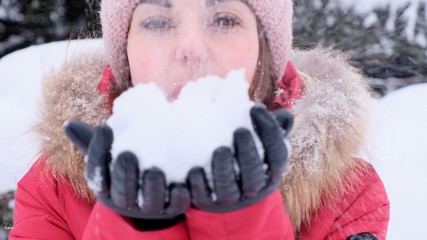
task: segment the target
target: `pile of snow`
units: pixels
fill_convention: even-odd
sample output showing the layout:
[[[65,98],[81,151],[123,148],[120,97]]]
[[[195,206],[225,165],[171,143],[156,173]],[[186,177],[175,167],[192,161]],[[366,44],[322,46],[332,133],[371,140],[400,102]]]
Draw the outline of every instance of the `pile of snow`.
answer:
[[[162,169],[165,173],[167,181],[184,182],[187,174],[192,167],[197,166],[204,167],[208,176],[211,174],[210,165],[213,151],[219,146],[232,146],[232,133],[238,128],[243,127],[252,131],[254,138],[257,139],[249,115],[250,109],[255,103],[249,99],[248,93],[249,85],[245,80],[244,70],[230,72],[225,79],[214,76],[209,76],[187,83],[182,89],[176,101],[169,102],[163,91],[153,83],[137,85],[124,93],[114,101],[113,114],[107,123],[113,129],[114,141],[112,148],[112,155],[114,160],[121,152],[130,151],[137,155],[142,170],[154,167]],[[258,141],[259,150],[262,147]]]

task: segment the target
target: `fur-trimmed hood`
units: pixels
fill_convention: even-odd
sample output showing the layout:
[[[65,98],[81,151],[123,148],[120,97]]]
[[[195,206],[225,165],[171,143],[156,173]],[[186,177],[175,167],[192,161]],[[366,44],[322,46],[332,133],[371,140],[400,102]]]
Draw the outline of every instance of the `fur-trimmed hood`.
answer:
[[[291,58],[297,69],[303,73],[301,77],[304,83],[304,95],[295,105],[293,110],[296,115],[296,124],[289,137],[292,153],[281,187],[284,203],[292,221],[294,229],[298,231],[301,225],[309,223],[310,217],[321,204],[322,197],[332,198],[342,193],[343,179],[349,176],[350,169],[363,171],[363,165],[353,159],[354,155],[364,149],[371,110],[371,102],[367,87],[360,74],[346,62],[346,55],[318,48],[310,51],[293,51]],[[66,120],[80,120],[95,126],[106,121],[111,114],[105,102],[105,96],[100,95],[97,86],[107,63],[101,49],[68,59],[62,70],[49,73],[44,77],[43,100],[40,110],[40,122],[34,127],[42,142],[42,152],[48,156],[48,165],[54,176],[64,176],[68,178],[77,196],[94,202],[94,198],[86,183],[83,172],[84,163],[81,155],[65,136],[63,126]]]

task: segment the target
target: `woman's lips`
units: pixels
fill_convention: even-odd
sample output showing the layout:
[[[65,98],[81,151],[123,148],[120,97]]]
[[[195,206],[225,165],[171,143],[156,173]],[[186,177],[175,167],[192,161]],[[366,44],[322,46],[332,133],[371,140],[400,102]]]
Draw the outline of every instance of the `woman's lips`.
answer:
[[[179,85],[175,87],[169,95],[168,99],[171,101],[176,100],[178,97],[181,91],[184,86],[185,85]]]

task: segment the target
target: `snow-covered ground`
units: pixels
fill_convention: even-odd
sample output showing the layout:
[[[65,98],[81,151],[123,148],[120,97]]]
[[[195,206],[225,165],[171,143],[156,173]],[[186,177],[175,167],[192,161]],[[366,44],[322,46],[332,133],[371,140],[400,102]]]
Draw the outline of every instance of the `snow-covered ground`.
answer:
[[[37,117],[37,111],[36,111],[41,94],[41,81],[43,73],[52,69],[60,66],[67,57],[79,50],[102,46],[101,41],[88,41],[84,40],[79,44],[70,44],[67,42],[60,42],[37,46],[30,47],[10,54],[0,59],[0,157],[0,193],[14,188],[17,182],[26,171],[33,161],[38,152],[38,147],[32,139],[32,135],[29,128]]]
[[[407,87],[392,93],[380,100],[375,100],[377,112],[376,119],[372,132],[373,147],[372,152],[374,165],[379,172],[386,186],[391,203],[391,219],[388,238],[392,240],[409,239],[427,239],[427,233],[424,229],[427,223],[427,173],[427,112],[427,84],[420,84]],[[101,40],[86,40],[78,42],[59,42],[31,47],[12,53],[0,60],[0,133],[0,193],[15,188],[17,182],[27,170],[33,161],[38,149],[29,132],[29,127],[37,117],[36,109],[40,96],[40,90],[42,73],[53,67],[58,67],[65,59],[76,51],[101,46]]]
[[[389,228],[389,239],[397,240],[402,239],[427,239],[427,232],[424,228],[427,224],[427,179],[427,103],[427,84],[419,84],[406,87],[391,93],[376,103],[377,117],[372,133],[376,137],[373,137],[373,164],[379,172],[386,187],[391,204],[391,220]]]

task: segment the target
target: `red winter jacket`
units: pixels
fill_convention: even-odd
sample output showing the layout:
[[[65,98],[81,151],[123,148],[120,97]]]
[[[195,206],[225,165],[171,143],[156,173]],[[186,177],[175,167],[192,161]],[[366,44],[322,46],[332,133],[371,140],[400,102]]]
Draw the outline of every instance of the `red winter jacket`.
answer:
[[[56,180],[52,175],[45,171],[45,158],[37,161],[19,183],[16,193],[15,212],[15,223],[10,235],[10,239],[59,239],[63,240],[80,239],[145,239],[150,240],[159,239],[192,240],[227,239],[231,240],[250,239],[258,240],[277,239],[290,240],[295,239],[291,223],[283,207],[281,196],[278,191],[255,205],[244,209],[228,213],[212,213],[191,209],[187,213],[186,219],[174,226],[164,230],[140,232],[134,229],[132,224],[125,218],[98,203],[93,206],[83,199],[76,197],[75,193],[66,180]],[[360,175],[360,181],[350,186],[354,189],[352,193],[345,195],[337,202],[330,202],[326,201],[313,217],[310,228],[304,228],[301,233],[300,239],[309,240],[342,240],[353,234],[364,232],[374,233],[379,239],[385,239],[388,217],[389,203],[384,194],[384,187],[375,171],[372,167],[367,175]]]
[[[45,239],[49,240],[88,239],[188,239],[195,240],[226,239],[233,240],[248,239],[265,240],[270,239],[335,240],[343,240],[354,234],[368,232],[376,235],[379,240],[385,239],[389,216],[389,203],[385,189],[378,175],[369,163],[355,175],[347,172],[341,175],[339,167],[354,164],[362,164],[362,161],[348,158],[338,158],[338,163],[331,169],[331,163],[324,164],[329,158],[333,160],[336,149],[342,150],[341,144],[346,144],[335,137],[342,133],[342,128],[346,124],[360,121],[364,108],[356,77],[336,67],[346,67],[329,56],[322,56],[316,51],[312,54],[295,55],[293,59],[315,79],[325,79],[321,84],[312,83],[316,91],[308,90],[302,105],[307,111],[300,111],[301,118],[298,128],[290,139],[292,145],[291,168],[289,175],[298,170],[292,179],[315,180],[323,181],[327,177],[339,175],[349,178],[344,179],[346,188],[339,197],[318,199],[320,204],[310,215],[309,224],[302,224],[296,236],[287,212],[284,207],[287,203],[278,190],[255,205],[240,210],[227,213],[211,213],[189,208],[185,220],[165,230],[138,232],[127,218],[122,217],[99,203],[92,205],[73,188],[67,179],[46,170],[47,157],[41,157],[18,183],[15,202],[14,226],[10,234],[10,239]],[[100,94],[88,92],[88,88],[93,87],[93,79],[85,71],[83,77],[74,78],[77,72],[94,68],[94,58],[86,57],[77,57],[80,63],[67,68],[62,74],[69,77],[60,77],[63,87],[53,84],[47,91],[49,99],[48,111],[57,106],[73,106],[71,101],[76,101],[76,106],[80,106],[87,94]],[[49,165],[56,165],[57,169],[75,167],[66,161],[72,149],[62,146],[57,135],[61,131],[63,122],[70,117],[68,112],[58,117],[58,112],[53,112],[51,121],[47,121],[43,134],[47,134],[53,154],[57,154],[55,161],[49,161]],[[296,93],[284,91],[276,103],[285,106],[291,104],[288,100],[299,96],[299,82],[285,81],[284,88],[289,90],[296,89]],[[292,185],[287,189],[282,189],[285,198],[293,194],[290,200],[297,200],[314,196],[311,192],[320,191],[307,181],[302,196],[292,191]],[[340,108],[348,109],[352,107],[359,119],[336,118]],[[82,115],[90,114],[103,109],[89,105],[92,101],[87,101]],[[355,124],[343,133],[353,136],[358,134],[361,125]],[[286,76],[297,79],[296,69],[288,68]],[[334,138],[324,138],[324,132],[314,132],[318,129],[334,133]],[[319,172],[309,172],[313,169],[321,169],[319,178],[308,179]],[[340,81],[344,73],[348,75],[349,82]],[[319,112],[310,112],[317,109],[322,109],[321,114],[331,114],[318,116]],[[108,83],[99,90],[108,92]],[[104,64],[103,57],[99,57],[99,67]],[[98,68],[93,74],[94,78],[100,73]],[[342,101],[341,95],[348,97],[348,101]],[[331,98],[336,89],[338,97]],[[293,212],[295,220],[300,212]],[[299,177],[307,171],[311,174]],[[74,90],[69,86],[80,87]],[[313,141],[304,141],[312,137]],[[321,101],[326,96],[328,101]],[[91,96],[89,100],[97,100]],[[317,58],[316,64],[311,63]],[[287,179],[283,181],[286,187]],[[74,97],[78,93],[80,98]],[[344,167],[340,169],[353,169]]]

